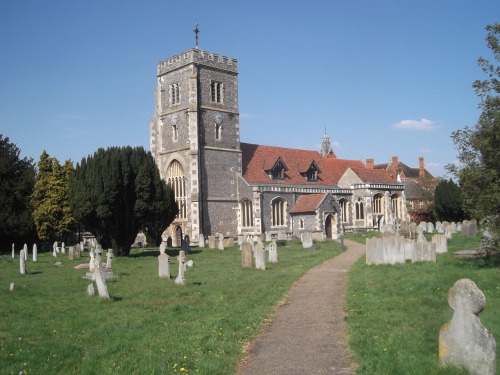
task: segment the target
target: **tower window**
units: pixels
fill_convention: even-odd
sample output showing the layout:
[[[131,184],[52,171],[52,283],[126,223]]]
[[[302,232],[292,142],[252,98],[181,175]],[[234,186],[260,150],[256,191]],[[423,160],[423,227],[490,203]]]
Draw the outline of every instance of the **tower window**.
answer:
[[[180,90],[179,83],[175,83],[170,85],[170,104],[174,105],[180,103]]]
[[[178,140],[178,129],[176,124],[173,124],[172,127],[172,140],[175,142],[179,141]]]
[[[211,84],[211,98],[212,102],[218,103],[222,103],[223,101],[223,83],[214,81],[212,81]]]
[[[217,140],[221,140],[221,124],[215,124],[215,139]]]

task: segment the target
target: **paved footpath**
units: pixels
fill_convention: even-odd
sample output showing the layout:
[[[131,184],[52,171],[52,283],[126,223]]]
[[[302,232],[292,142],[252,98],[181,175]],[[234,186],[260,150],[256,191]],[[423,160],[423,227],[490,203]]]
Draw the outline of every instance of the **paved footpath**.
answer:
[[[345,240],[348,250],[311,270],[298,280],[291,289],[288,297],[279,308],[269,324],[248,350],[249,357],[239,368],[238,375],[311,375],[334,374],[343,375],[355,373],[355,364],[351,361],[347,342],[344,305],[346,285],[346,274],[349,269],[365,252],[365,245]]]

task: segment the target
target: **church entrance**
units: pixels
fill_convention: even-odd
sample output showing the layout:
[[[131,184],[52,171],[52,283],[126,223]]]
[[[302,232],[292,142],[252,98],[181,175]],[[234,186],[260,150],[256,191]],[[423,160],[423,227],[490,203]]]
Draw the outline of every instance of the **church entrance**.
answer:
[[[336,215],[330,214],[328,214],[325,220],[325,234],[326,238],[337,238],[337,222]]]

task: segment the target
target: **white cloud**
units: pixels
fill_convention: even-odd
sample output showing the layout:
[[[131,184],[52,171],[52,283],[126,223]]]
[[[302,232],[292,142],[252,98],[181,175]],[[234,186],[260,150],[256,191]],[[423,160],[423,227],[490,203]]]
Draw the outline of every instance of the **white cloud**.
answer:
[[[423,118],[419,121],[415,120],[403,120],[393,125],[392,127],[398,129],[406,129],[421,130],[428,131],[435,130],[436,128],[435,124],[433,121]]]

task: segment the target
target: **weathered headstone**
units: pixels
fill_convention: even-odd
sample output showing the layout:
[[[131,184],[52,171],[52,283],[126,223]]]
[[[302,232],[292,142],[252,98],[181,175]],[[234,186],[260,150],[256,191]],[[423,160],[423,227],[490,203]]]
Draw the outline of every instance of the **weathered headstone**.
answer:
[[[71,245],[68,249],[68,260],[74,260],[74,247],[72,246]]]
[[[167,278],[170,279],[170,258],[167,254],[163,253],[158,256],[159,272],[159,277],[163,278]]]
[[[14,283],[10,283],[9,290],[11,292],[13,292],[15,290],[16,284]]]
[[[436,253],[445,253],[448,251],[447,244],[447,238],[445,235],[441,234],[436,234],[432,236],[432,238],[431,242],[436,244]]]
[[[252,266],[252,245],[250,242],[244,241],[241,246],[242,262],[242,266],[245,267],[251,268]]]
[[[90,252],[89,270],[90,272],[94,272],[95,264],[95,254],[94,249],[91,249]]]
[[[259,243],[257,243],[254,248],[255,266],[256,268],[261,270],[265,270],[266,268],[265,256],[265,252],[263,244]]]
[[[33,262],[37,262],[37,245],[35,244],[33,244],[32,253],[32,260]]]
[[[191,250],[190,241],[190,237],[187,235],[186,234],[182,242],[182,248],[185,253],[185,254],[189,254]]]
[[[218,239],[218,249],[220,250],[224,250],[224,238],[223,234],[219,234]]]
[[[22,274],[24,275],[26,271],[25,268],[25,261],[26,261],[24,253],[24,249],[20,251],[19,262],[20,260],[19,266],[20,264],[20,274]]]
[[[61,251],[64,255],[66,253],[66,249],[65,244],[63,241],[61,244]]]
[[[303,232],[301,236],[302,240],[302,244],[303,248],[311,248],[313,245],[312,236],[310,232]]]
[[[112,267],[112,258],[114,257],[113,250],[111,247],[107,252],[106,255],[107,259],[106,266],[107,269],[111,269]]]
[[[459,222],[457,224],[457,232],[461,233],[462,229],[462,224],[463,223]]]
[[[462,235],[470,237],[470,221],[466,220],[465,219],[462,223],[461,231]]]
[[[199,243],[198,245],[200,248],[204,248],[205,246],[205,239],[204,235],[200,233],[199,238]]]
[[[428,261],[436,263],[436,244],[429,242],[418,242],[417,240],[412,257],[412,262]]]
[[[269,263],[278,263],[278,247],[276,242],[274,241],[273,241],[269,244],[268,249],[269,254],[268,259]]]
[[[87,294],[90,296],[95,296],[95,293],[94,286],[92,283],[87,286]]]
[[[450,230],[452,234],[457,233],[457,224],[454,222],[453,221],[450,225]]]
[[[102,267],[101,258],[99,254],[98,253],[95,257],[94,274],[94,280],[95,280],[99,296],[102,298],[110,299],[109,294],[107,286],[104,278],[102,272]]]
[[[472,280],[460,278],[448,292],[448,303],[454,311],[451,321],[441,326],[439,337],[439,349],[440,365],[445,366],[450,365],[465,369],[472,375],[494,375],[496,371],[496,342],[491,333],[482,325],[478,316],[485,306],[485,297],[483,293]]]
[[[428,222],[430,223],[427,223],[427,233],[433,233],[434,231],[434,224],[432,222]]]
[[[23,247],[24,253],[25,261],[27,261],[28,255],[28,245],[25,243]]]
[[[417,240],[417,242],[426,242],[426,239],[423,233],[418,233]]]

